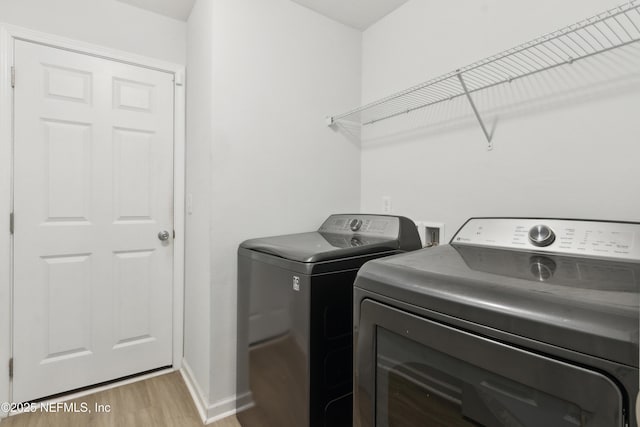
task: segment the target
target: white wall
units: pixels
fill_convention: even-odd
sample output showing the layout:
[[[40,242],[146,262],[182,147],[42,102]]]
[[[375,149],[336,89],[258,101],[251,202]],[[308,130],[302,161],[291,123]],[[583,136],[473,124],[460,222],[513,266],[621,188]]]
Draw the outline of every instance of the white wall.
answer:
[[[203,310],[193,322],[210,321],[209,385],[200,384],[201,388],[209,390],[208,416],[212,417],[234,409],[236,325],[236,251],[239,243],[248,238],[313,230],[331,213],[359,210],[360,155],[358,146],[326,126],[324,116],[357,105],[360,99],[360,69],[361,33],[321,16],[288,0],[215,0],[211,12],[200,5],[211,0],[198,0],[188,25],[200,27],[189,32],[196,37],[212,37],[212,70],[209,76],[193,70],[192,53],[204,61],[198,49],[189,48],[189,99],[198,91],[209,93],[207,78],[211,80],[211,107],[204,98],[189,101],[188,162],[193,162],[198,156],[199,171],[189,171],[187,193],[194,193],[194,209],[187,237],[188,242],[203,232],[194,219],[209,209],[210,244],[187,245],[187,260],[199,250],[210,251],[210,263],[199,265],[199,278],[206,279],[206,269],[210,267],[210,319]],[[185,348],[200,351],[197,356],[190,350],[185,352],[187,363],[207,352],[206,344],[189,342],[189,331],[186,336]],[[205,35],[207,25],[194,14],[209,15],[211,35]],[[189,313],[196,301],[191,298],[184,310]],[[187,279],[186,288],[203,285]],[[206,135],[205,126],[211,126],[211,139]],[[195,166],[188,163],[187,171]]]
[[[212,95],[212,35],[211,22],[213,1],[197,1],[188,20],[187,47],[187,113],[186,184],[187,198],[192,200],[192,211],[187,211],[186,220],[185,267],[184,366],[189,370],[201,399],[200,406],[206,406],[209,399],[210,352],[212,347],[209,337],[211,324],[210,289],[210,271],[211,243],[210,222],[212,111],[211,105]]]
[[[113,0],[0,0],[0,22],[16,25],[69,38],[185,65],[186,51],[186,23],[144,10]]]
[[[475,96],[481,113],[490,127],[496,118],[493,151],[486,151],[486,141],[465,99],[460,99],[398,119],[367,126],[363,132],[362,167],[362,211],[382,211],[382,196],[391,196],[394,212],[420,220],[445,222],[447,240],[467,218],[474,216],[536,216],[625,220],[640,220],[640,143],[640,122],[637,117],[640,82],[637,45],[632,56],[622,51],[573,65],[561,71],[538,75]],[[617,5],[619,0],[584,0],[517,2],[506,0],[458,0],[447,2],[412,0],[363,33],[362,102],[366,103],[468,64]]]

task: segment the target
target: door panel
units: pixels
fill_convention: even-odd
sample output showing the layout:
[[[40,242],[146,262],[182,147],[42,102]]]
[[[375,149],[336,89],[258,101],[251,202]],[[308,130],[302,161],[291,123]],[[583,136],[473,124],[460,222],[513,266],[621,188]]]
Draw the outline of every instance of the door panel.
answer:
[[[170,241],[159,241],[158,232],[173,229],[173,78],[171,74],[19,40],[14,43],[17,82],[14,94],[14,210],[16,220],[14,246],[14,364],[13,400],[32,400],[172,364],[172,281],[173,247]]]
[[[44,314],[48,321],[47,340],[48,346],[44,362],[50,363],[57,359],[64,358],[68,359],[86,354],[91,347],[91,337],[90,333],[91,317],[90,309],[91,305],[89,288],[83,284],[91,281],[91,257],[87,254],[66,256],[55,256],[43,258],[44,279],[47,287],[43,290],[48,294],[45,300]]]
[[[153,134],[149,132],[124,129],[114,129],[113,140],[114,144],[115,198],[115,204],[116,214],[114,219],[118,223],[125,221],[147,221],[152,219],[151,192],[151,171],[149,155],[152,147]]]
[[[122,252],[114,254],[115,278],[114,282],[115,300],[115,308],[114,317],[117,322],[117,340],[116,347],[131,345],[141,341],[154,340],[150,328],[149,303],[151,291],[151,271],[153,251],[134,251],[132,252]]]

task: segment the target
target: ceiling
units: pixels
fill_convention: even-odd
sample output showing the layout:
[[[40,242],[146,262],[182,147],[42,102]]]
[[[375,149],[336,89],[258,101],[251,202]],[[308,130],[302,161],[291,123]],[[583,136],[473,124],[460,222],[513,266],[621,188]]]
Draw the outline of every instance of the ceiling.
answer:
[[[404,4],[408,0],[290,0],[317,12],[327,17],[359,30],[364,30],[372,24]],[[187,21],[195,0],[116,0],[124,3],[183,21]]]
[[[118,1],[153,12],[183,21],[187,21],[192,8],[196,0],[118,0]]]
[[[315,11],[327,17],[359,30],[364,30],[408,1],[406,0],[291,0],[297,3]]]

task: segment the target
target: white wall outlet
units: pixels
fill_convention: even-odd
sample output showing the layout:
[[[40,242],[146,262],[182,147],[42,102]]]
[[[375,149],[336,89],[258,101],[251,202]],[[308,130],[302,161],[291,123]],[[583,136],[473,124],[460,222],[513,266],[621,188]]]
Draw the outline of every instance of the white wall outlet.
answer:
[[[446,243],[445,236],[445,225],[444,223],[429,221],[415,221],[421,240],[423,247],[431,247]]]
[[[186,208],[187,214],[191,215],[193,212],[193,195],[192,193],[188,193],[186,197]]]
[[[383,213],[387,214],[391,214],[392,212],[392,200],[390,196],[382,196]]]

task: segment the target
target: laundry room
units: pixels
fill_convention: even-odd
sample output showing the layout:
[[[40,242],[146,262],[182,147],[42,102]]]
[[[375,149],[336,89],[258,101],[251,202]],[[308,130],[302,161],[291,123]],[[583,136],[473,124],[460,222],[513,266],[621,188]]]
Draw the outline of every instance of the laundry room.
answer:
[[[535,2],[487,0],[0,0],[0,214],[6,226],[0,226],[0,368],[0,418],[0,425],[314,426],[521,425],[638,426],[640,285],[640,0],[543,0]]]

